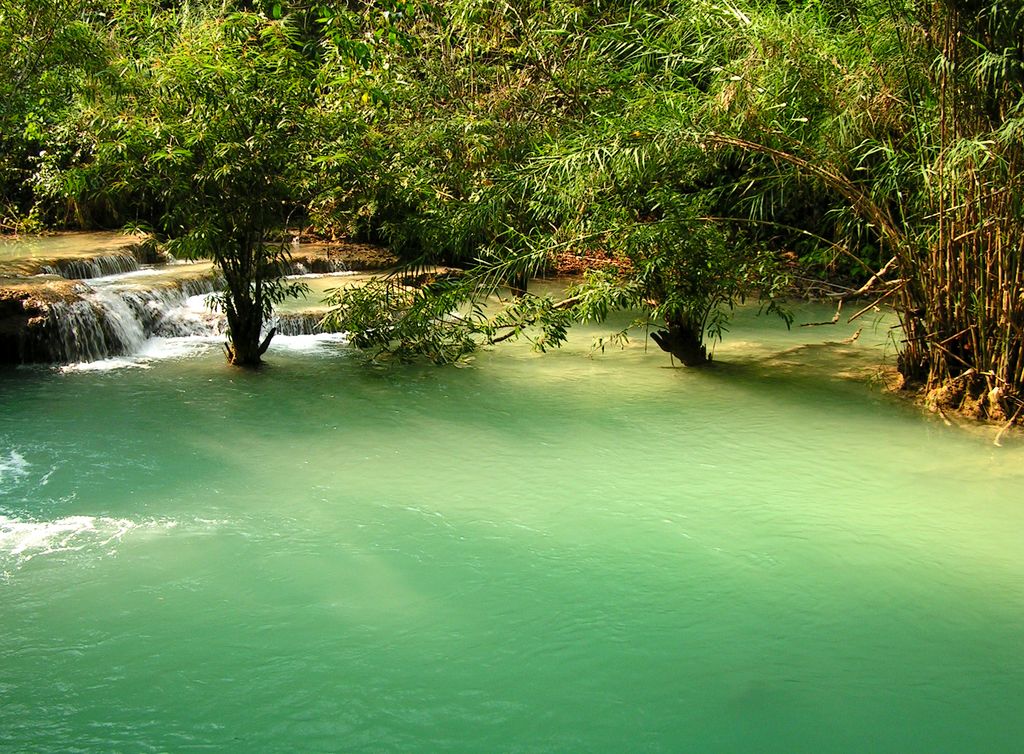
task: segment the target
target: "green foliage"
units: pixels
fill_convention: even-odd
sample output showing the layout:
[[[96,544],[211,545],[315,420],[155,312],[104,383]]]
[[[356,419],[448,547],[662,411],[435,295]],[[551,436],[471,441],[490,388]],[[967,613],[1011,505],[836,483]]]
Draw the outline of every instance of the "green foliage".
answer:
[[[0,0],[0,65],[6,73],[0,80],[0,229],[16,229],[26,222],[36,224],[47,217],[27,217],[33,202],[33,177],[47,153],[58,152],[52,159],[64,164],[81,148],[81,140],[64,125],[77,109],[77,97],[88,89],[105,64],[105,44],[96,22],[102,15],[102,3],[92,0]]]
[[[357,347],[372,351],[372,358],[378,361],[391,357],[406,361],[423,356],[437,364],[458,363],[476,349],[477,324],[483,318],[479,307],[471,305],[468,313],[460,314],[458,310],[467,302],[466,291],[458,282],[439,281],[420,287],[409,285],[401,278],[380,278],[362,286],[335,291],[328,301],[336,306],[327,318],[333,329],[343,329],[351,334],[352,341]]]
[[[326,319],[331,328],[349,332],[354,345],[369,352],[371,360],[379,363],[388,360],[410,361],[425,358],[437,364],[463,364],[479,347],[525,336],[539,352],[561,345],[567,336],[569,327],[579,319],[575,298],[558,301],[548,296],[523,295],[507,301],[478,269],[469,274],[399,273],[372,280],[367,284],[333,291],[327,302],[335,306]]]
[[[379,1],[345,4],[295,0],[161,2],[157,0],[0,0],[0,56],[16,74],[0,84],[0,174],[5,216],[61,224],[149,223],[171,239],[181,254],[214,256],[229,279],[225,308],[246,309],[245,321],[260,321],[290,288],[277,281],[283,252],[264,242],[288,222],[391,245],[412,264],[457,264],[466,274],[416,287],[397,277],[337,295],[335,317],[375,354],[456,362],[481,345],[524,334],[542,348],[560,343],[570,323],[624,309],[662,330],[659,343],[691,364],[706,359],[705,343],[723,335],[732,306],[752,295],[777,314],[789,271],[827,275],[899,304],[908,338],[900,361],[907,376],[936,383],[969,366],[1006,395],[1024,390],[1024,349],[1020,347],[1019,273],[1024,74],[1021,2],[937,3],[731,0],[601,2]],[[560,303],[527,294],[526,280],[566,257],[593,260],[600,266]]]
[[[368,178],[356,192],[348,182],[326,202],[325,224],[333,216],[347,231],[385,240],[418,261],[470,265],[473,277],[522,289],[524,279],[551,266],[555,253],[603,256],[616,264],[615,286],[636,294],[621,298],[621,304],[657,320],[688,319],[700,335],[721,336],[731,304],[752,293],[778,294],[780,274],[766,245],[746,228],[710,220],[715,213],[716,167],[697,138],[700,106],[729,50],[715,34],[722,22],[714,12],[701,28],[691,8],[636,4],[628,10],[613,4],[512,5],[465,2],[444,6],[441,15],[415,26],[423,54],[398,61],[386,119],[371,122],[361,138],[369,156],[359,167]]]
[[[271,242],[270,234],[302,208],[310,166],[309,155],[293,146],[304,142],[313,101],[312,69],[301,52],[294,29],[286,20],[271,21],[248,12],[224,16],[208,13],[170,33],[159,16],[149,28],[135,30],[135,36],[124,41],[124,56],[113,63],[126,73],[91,124],[97,134],[94,155],[75,175],[97,191],[91,198],[147,211],[168,241],[168,249],[177,256],[214,259],[227,282],[222,302],[229,322],[229,360],[249,367],[258,363],[267,343],[261,339],[261,324],[269,318],[273,305],[301,290],[301,286],[282,280],[286,248]],[[154,29],[163,30],[156,48],[140,59],[134,46],[151,42]]]

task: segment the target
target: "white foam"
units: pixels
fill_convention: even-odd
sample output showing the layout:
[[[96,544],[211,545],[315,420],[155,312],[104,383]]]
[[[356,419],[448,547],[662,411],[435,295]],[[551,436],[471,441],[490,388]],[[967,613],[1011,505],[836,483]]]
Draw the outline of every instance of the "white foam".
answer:
[[[321,333],[319,334],[295,335],[290,336],[276,335],[271,342],[270,351],[308,352],[314,352],[331,346],[348,343],[348,336],[344,333]]]
[[[125,281],[129,281],[142,278],[152,277],[158,275],[165,274],[163,270],[152,268],[141,268],[141,269],[91,278],[88,282],[90,286],[103,285]]]
[[[69,516],[49,521],[24,520],[0,515],[0,571],[10,558],[15,565],[20,565],[36,557],[61,553],[99,550],[111,555],[116,545],[130,532],[141,529],[171,529],[178,525],[173,520],[136,522],[129,519],[99,516]]]
[[[155,361],[192,358],[216,349],[224,342],[224,336],[152,337],[143,342],[139,350],[135,355],[67,365],[60,368],[60,372],[102,372],[128,368],[149,369]]]
[[[0,482],[10,479],[16,479],[21,478],[27,475],[30,464],[17,450],[11,449],[5,457],[0,453]]]
[[[220,349],[227,338],[223,335],[205,336],[163,337],[155,336],[144,341],[137,353],[131,356],[117,357],[95,361],[71,364],[60,367],[60,371],[66,373],[89,372],[103,372],[124,369],[149,369],[157,361],[194,358]],[[348,336],[344,333],[321,333],[301,335],[275,335],[270,347],[271,352],[311,353],[348,343]],[[0,480],[4,467],[0,457]]]
[[[72,516],[50,521],[24,521],[0,515],[0,555],[12,555],[22,562],[36,556],[65,551],[80,550],[91,544],[102,547],[119,540],[137,525],[130,520],[104,517]]]
[[[186,298],[182,305],[186,310],[197,313],[214,312],[220,311],[217,303],[219,294],[215,292],[193,295]]]
[[[116,357],[89,362],[84,362],[62,366],[60,372],[102,372],[125,368],[149,368],[149,365],[135,358],[127,357]]]
[[[209,336],[160,337],[153,337],[146,341],[138,355],[140,359],[156,360],[189,358],[203,354],[220,347],[225,341],[224,335],[211,335]]]

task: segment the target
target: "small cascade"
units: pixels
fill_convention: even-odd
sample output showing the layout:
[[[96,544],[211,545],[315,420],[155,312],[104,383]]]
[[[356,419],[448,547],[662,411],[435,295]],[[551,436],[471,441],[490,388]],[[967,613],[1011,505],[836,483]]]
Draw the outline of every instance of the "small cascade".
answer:
[[[128,278],[107,278],[84,287],[75,300],[51,303],[43,327],[35,331],[38,346],[32,350],[43,356],[40,360],[66,364],[100,361],[144,352],[149,338],[206,338],[224,336],[226,332],[226,318],[212,296],[217,282],[211,278],[191,278],[153,288],[144,287],[137,276]],[[279,336],[317,336],[337,333],[335,329],[322,327],[323,310],[276,313],[264,330],[275,327]]]
[[[290,263],[290,274],[302,276],[311,275],[334,274],[351,271],[351,266],[339,257],[301,257],[292,259]]]
[[[49,322],[49,347],[54,360],[63,363],[94,361],[132,352],[140,347],[146,338],[145,330],[125,300],[108,291],[93,291],[77,301],[56,303],[51,306]]]
[[[138,366],[165,353],[195,353],[214,346],[226,336],[226,318],[214,293],[223,281],[211,261],[176,262],[150,244],[107,234],[69,234],[0,245],[0,365],[39,363],[68,365],[72,371]],[[307,292],[298,301],[286,303],[264,326],[264,334],[276,327],[279,348],[303,347],[310,342],[342,342],[335,328],[324,328],[320,322],[327,310],[323,297],[333,289],[352,284],[349,258],[333,249],[311,246],[293,260],[293,270],[301,276]]]
[[[207,298],[216,288],[213,280],[187,280],[174,287],[149,289],[134,288],[110,289],[128,305],[148,336],[154,334],[167,335],[167,330],[172,330],[174,336],[217,334],[208,330],[207,319],[199,308],[208,309]],[[191,299],[201,299],[201,301],[187,305]],[[169,317],[173,321],[164,325]],[[214,318],[220,318],[219,314],[213,314]]]
[[[188,296],[180,305],[167,308],[153,330],[155,336],[171,338],[194,337],[208,337],[225,335],[227,328],[226,318],[211,298],[210,293]]]
[[[90,279],[133,272],[140,269],[139,263],[135,255],[122,253],[77,259],[73,258],[59,260],[51,265],[45,265],[40,269],[41,273],[60,276],[69,279]]]
[[[147,339],[154,335],[172,337],[217,335],[223,332],[223,316],[210,310],[206,303],[208,296],[216,288],[214,279],[179,280],[176,285],[148,289],[136,286],[102,285],[91,287],[76,301],[51,304],[44,335],[52,361],[60,363],[74,363],[95,361],[138,352]]]
[[[292,312],[277,314],[273,323],[279,334],[285,336],[308,335],[337,332],[335,329],[322,327],[323,312]]]

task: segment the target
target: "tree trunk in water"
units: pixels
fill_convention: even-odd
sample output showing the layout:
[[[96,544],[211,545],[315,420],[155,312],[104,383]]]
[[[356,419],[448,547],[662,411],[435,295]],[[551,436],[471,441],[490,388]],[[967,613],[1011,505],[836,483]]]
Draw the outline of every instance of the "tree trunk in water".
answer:
[[[702,341],[702,333],[696,328],[681,320],[667,322],[668,329],[651,333],[651,337],[662,350],[669,353],[687,366],[700,366],[710,362],[704,345]]]
[[[262,225],[258,225],[234,239],[232,253],[224,255],[219,261],[226,285],[224,301],[228,324],[228,342],[225,346],[228,362],[235,366],[250,368],[258,367],[276,332],[274,327],[261,341],[261,334],[264,317],[270,310],[267,305],[268,285],[282,273],[278,257],[264,245],[264,235]]]
[[[260,338],[262,325],[262,317],[257,311],[254,316],[241,316],[236,312],[232,312],[229,306],[228,317],[229,341],[225,346],[229,363],[235,366],[252,368],[257,367],[261,364],[261,358],[268,348],[272,339],[277,332],[274,327],[261,342]]]

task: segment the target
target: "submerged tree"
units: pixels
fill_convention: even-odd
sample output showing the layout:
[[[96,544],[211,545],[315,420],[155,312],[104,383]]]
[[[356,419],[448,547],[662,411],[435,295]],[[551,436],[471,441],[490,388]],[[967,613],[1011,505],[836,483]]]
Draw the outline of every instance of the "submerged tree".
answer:
[[[392,158],[361,220],[377,223],[382,234],[421,254],[419,262],[453,262],[468,268],[461,303],[463,312],[503,288],[517,294],[506,316],[517,324],[496,337],[540,326],[539,341],[545,346],[557,343],[559,331],[573,321],[602,319],[616,309],[633,310],[663,348],[689,366],[708,362],[710,342],[725,332],[730,306],[750,295],[767,294],[770,308],[780,280],[774,254],[716,218],[706,188],[716,186],[715,166],[694,136],[693,118],[702,100],[692,81],[718,64],[719,48],[692,30],[683,8],[637,2],[628,13],[610,6],[483,6],[459,2],[444,8],[445,23],[421,30],[429,56],[413,71],[422,83],[399,95],[381,139]],[[337,318],[345,327],[374,329],[369,311],[385,312],[389,303],[397,307],[388,332],[393,347],[405,354],[429,333],[453,333],[452,308],[410,305],[408,290],[401,296],[392,285],[380,285],[375,304],[369,292],[339,294]],[[607,270],[592,275],[555,305],[526,293],[523,280],[551,268],[557,255],[594,259]],[[491,340],[489,327],[473,321],[478,336]],[[423,326],[429,317],[447,322],[442,329]],[[373,338],[356,338],[378,350],[385,346]],[[429,287],[412,297],[420,303],[434,290]],[[389,195],[395,185],[403,190],[400,198]]]
[[[236,366],[258,366],[275,332],[263,333],[274,304],[301,291],[302,286],[285,280],[288,252],[278,233],[294,213],[300,213],[310,155],[303,146],[315,78],[293,37],[293,30],[285,20],[272,21],[249,12],[224,16],[212,11],[189,19],[171,19],[156,30],[171,37],[170,44],[159,41],[154,49],[144,49],[155,29],[136,30],[137,37],[123,41],[126,55],[115,63],[122,75],[92,121],[99,132],[94,157],[80,169],[88,184],[97,186],[94,196],[131,209],[145,209],[174,255],[215,260],[226,287],[220,300],[228,320],[227,360]]]

